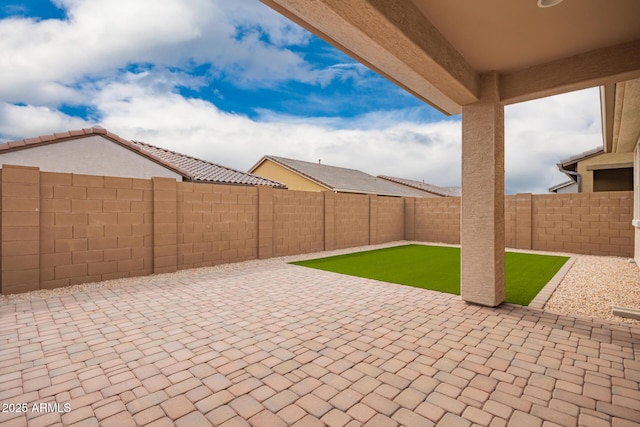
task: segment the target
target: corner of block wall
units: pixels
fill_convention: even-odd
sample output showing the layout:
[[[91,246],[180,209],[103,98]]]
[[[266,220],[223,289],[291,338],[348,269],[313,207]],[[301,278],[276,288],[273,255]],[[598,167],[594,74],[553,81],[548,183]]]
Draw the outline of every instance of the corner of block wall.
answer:
[[[38,167],[3,164],[1,170],[4,170],[3,178],[9,182],[23,182],[22,178],[26,177],[28,179],[34,176],[38,176],[39,181],[39,174],[40,168]],[[19,181],[13,181],[16,177]]]
[[[175,178],[158,177],[154,177],[150,180],[152,180],[152,186],[154,190],[163,190],[176,191],[179,184],[188,184],[186,183],[178,182]]]

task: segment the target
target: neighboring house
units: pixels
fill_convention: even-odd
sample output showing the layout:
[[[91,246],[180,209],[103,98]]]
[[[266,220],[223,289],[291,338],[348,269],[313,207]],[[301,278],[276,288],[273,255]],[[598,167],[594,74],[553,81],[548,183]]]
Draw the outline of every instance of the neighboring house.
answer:
[[[5,164],[38,167],[43,171],[149,179],[153,177],[167,177],[182,181],[251,186],[262,185],[286,189],[284,184],[230,168],[141,142],[126,140],[100,127],[71,131],[0,144],[0,166]]]
[[[609,191],[634,191],[634,174],[640,161],[638,146],[640,131],[640,79],[636,79],[600,87],[601,106],[601,119],[603,139],[602,146],[571,157],[558,163],[559,170],[567,175],[575,185],[576,192],[587,193]],[[640,206],[638,189],[636,187],[636,223],[640,223],[637,219],[640,214]],[[562,185],[558,185],[549,189],[550,192]],[[636,178],[636,186],[640,184]]]
[[[250,173],[285,183],[290,190],[313,191],[330,191],[340,193],[373,194],[385,196],[406,197],[438,197],[433,193],[397,184],[385,179],[378,178],[358,170],[345,168],[310,162],[268,155],[264,157],[249,170]]]
[[[433,185],[424,182],[401,178],[379,175],[378,178],[387,180],[397,184],[424,191],[440,197],[461,197],[461,187],[440,187]]]
[[[633,150],[629,151],[624,150],[605,152],[605,148],[596,148],[561,161],[557,166],[559,170],[567,175],[571,180],[567,184],[575,184],[566,186],[560,184],[550,188],[549,192],[574,192],[585,193],[609,191],[632,191],[634,187],[634,155]],[[555,191],[553,190],[572,188],[576,191]]]
[[[569,180],[549,188],[549,193],[564,194],[570,194],[578,192],[578,183],[572,180]]]

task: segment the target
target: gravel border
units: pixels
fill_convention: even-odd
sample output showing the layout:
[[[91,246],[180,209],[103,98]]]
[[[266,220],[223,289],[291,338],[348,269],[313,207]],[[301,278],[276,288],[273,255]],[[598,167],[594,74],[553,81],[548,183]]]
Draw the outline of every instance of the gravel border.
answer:
[[[549,300],[552,295],[570,270],[577,258],[573,257],[570,257],[565,263],[529,304],[528,307],[542,309]]]
[[[628,258],[582,255],[566,253],[523,250],[508,248],[508,251],[549,255],[569,256],[570,259],[534,299],[529,307],[560,314],[635,324],[640,325],[640,320],[624,318],[613,315],[612,306],[640,309],[640,268]],[[410,244],[436,245],[454,247],[461,246],[432,242],[398,241],[376,245],[370,245],[352,248],[247,261],[179,271],[172,273],[158,274],[82,284],[60,288],[38,290],[20,294],[0,295],[0,305],[12,302],[33,300],[101,289],[112,289],[141,284],[152,284],[157,281],[164,281],[168,278],[177,278],[195,275],[204,275],[214,272],[234,271],[248,267],[297,261]]]
[[[544,306],[545,311],[576,316],[601,319],[616,322],[640,325],[640,320],[620,317],[613,314],[613,307],[617,306],[635,309],[640,309],[640,268],[629,258],[582,255],[577,255],[575,263]]]

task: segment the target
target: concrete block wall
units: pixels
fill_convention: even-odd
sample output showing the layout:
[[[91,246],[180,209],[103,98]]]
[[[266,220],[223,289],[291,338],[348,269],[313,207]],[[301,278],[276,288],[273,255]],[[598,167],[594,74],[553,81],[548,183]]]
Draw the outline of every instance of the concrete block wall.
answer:
[[[401,240],[405,239],[405,228],[404,224],[405,208],[403,199],[395,197],[370,196],[376,200],[377,206],[376,222],[371,221],[375,226],[371,228],[377,233],[375,239],[372,238],[371,244],[377,244]]]
[[[556,251],[595,255],[633,257],[634,233],[631,223],[633,212],[633,192],[600,192],[596,193],[536,195],[522,194],[505,197],[505,245],[510,248]],[[460,243],[459,214],[460,198],[431,198],[414,200],[414,240],[456,244]],[[407,218],[413,217],[405,213]]]
[[[511,248],[528,249],[532,249],[532,194],[516,194],[518,195],[505,196],[505,243],[507,247]]]
[[[439,242],[451,244],[460,244],[460,197],[448,197],[446,198],[419,198],[415,199],[414,231],[414,240],[432,242]]]
[[[52,288],[88,282],[152,274],[153,268],[151,183],[147,180],[58,173],[40,173],[40,197],[41,209],[39,221],[40,237],[40,288]]]
[[[336,224],[336,194],[332,192],[323,192],[324,204],[324,250],[335,250],[337,247]]]
[[[321,251],[324,249],[324,200],[323,193],[319,192],[289,191],[273,191],[273,256],[282,256]]]
[[[509,247],[520,248],[533,248],[532,243],[532,229],[533,213],[532,206],[533,194],[516,194],[518,195],[508,197],[511,200],[515,199],[515,222],[513,231],[515,236],[513,246]]]
[[[455,243],[460,242],[460,198],[402,198],[323,192],[308,192],[249,187],[177,182],[169,178],[138,179],[41,172],[38,168],[4,165],[0,172],[0,292],[7,294],[131,276],[137,276],[253,259],[337,249],[401,240]],[[508,247],[602,255],[633,256],[633,192],[542,195],[521,194],[505,197],[506,243]]]
[[[258,190],[254,187],[197,183],[177,183],[177,266],[179,270],[247,260],[257,258],[258,252]]]
[[[153,217],[152,221],[153,227],[153,270],[156,274],[175,272],[178,264],[177,249],[178,232],[177,219],[177,182],[173,179],[156,177],[151,180],[153,191]]]
[[[505,243],[507,247],[515,247],[516,241],[516,225],[517,221],[516,214],[517,216],[516,202],[515,197],[511,196],[505,196],[504,205],[505,203]]]
[[[550,251],[565,251],[575,253],[632,257],[634,252],[634,232],[631,223],[633,215],[633,192],[620,191],[576,194],[540,195],[532,196],[532,249]]]
[[[406,240],[412,241],[416,240],[416,235],[415,228],[416,224],[415,215],[416,211],[415,207],[417,198],[410,197],[408,198],[404,198],[404,236]]]
[[[370,195],[337,193],[335,196],[335,230],[336,244],[335,249],[339,249],[366,245],[370,244]]]
[[[269,187],[258,187],[258,258],[263,259],[269,258],[273,256],[274,242],[274,218],[273,197],[274,189]]]
[[[0,188],[2,216],[0,220],[0,252],[1,256],[0,265],[1,270],[0,281],[3,293],[19,293],[38,288],[40,280],[40,252],[39,217],[40,203],[39,192],[40,176],[37,168],[15,166],[3,169],[0,176],[1,180]]]

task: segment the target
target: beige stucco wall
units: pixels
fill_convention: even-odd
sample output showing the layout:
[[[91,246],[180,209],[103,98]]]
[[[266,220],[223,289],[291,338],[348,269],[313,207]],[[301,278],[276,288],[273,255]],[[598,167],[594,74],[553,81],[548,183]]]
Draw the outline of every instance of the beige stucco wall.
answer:
[[[39,167],[42,172],[70,173],[111,176],[148,179],[152,177],[167,177],[182,180],[180,175],[121,146],[99,135],[91,136],[0,154],[0,165],[8,164],[13,165]]]
[[[636,265],[640,266],[640,227],[634,227],[634,259],[636,263]]]
[[[591,167],[602,165],[609,165],[629,163],[633,162],[633,152],[629,153],[606,153],[586,159],[578,163],[577,172],[582,176],[582,185],[581,192],[586,193],[593,192],[594,172],[593,170],[587,170]]]
[[[640,265],[640,145],[636,144],[634,151],[634,179],[633,202],[633,217],[632,224],[634,228],[634,258],[637,265]]]
[[[329,191],[326,187],[321,186],[310,180],[292,171],[277,164],[270,160],[267,159],[250,173],[286,184],[289,190],[310,191]]]

